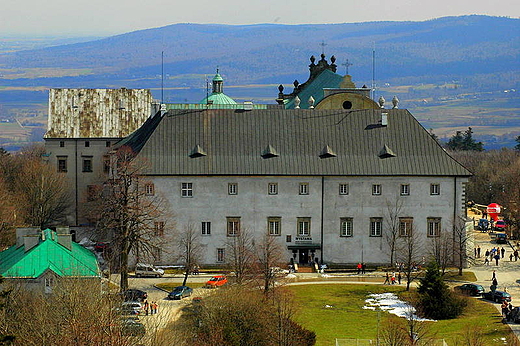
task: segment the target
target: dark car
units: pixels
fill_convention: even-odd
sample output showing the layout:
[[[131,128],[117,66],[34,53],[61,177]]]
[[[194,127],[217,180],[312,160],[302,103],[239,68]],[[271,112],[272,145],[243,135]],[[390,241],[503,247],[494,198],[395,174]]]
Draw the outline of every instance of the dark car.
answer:
[[[143,301],[148,298],[147,297],[147,292],[141,290],[135,289],[129,289],[127,290],[122,292],[123,300],[126,301]]]
[[[454,287],[455,290],[467,295],[475,296],[479,296],[483,294],[484,294],[485,290],[484,290],[483,286],[476,284],[468,283],[470,284],[465,284],[458,286]]]
[[[497,220],[494,226],[495,230],[495,231],[500,232],[504,232],[506,230],[507,226],[506,222],[503,220]]]
[[[478,223],[478,229],[479,229],[483,232],[485,232],[489,230],[489,227],[490,225],[488,220],[484,218],[481,218]]]
[[[493,301],[497,303],[501,303],[505,301],[510,302],[511,300],[511,296],[509,293],[501,291],[491,291],[484,293],[483,297],[488,300],[489,300]]]
[[[169,300],[170,299],[179,300],[185,297],[188,297],[192,295],[193,289],[187,286],[177,286],[179,287],[175,287],[168,295]]]

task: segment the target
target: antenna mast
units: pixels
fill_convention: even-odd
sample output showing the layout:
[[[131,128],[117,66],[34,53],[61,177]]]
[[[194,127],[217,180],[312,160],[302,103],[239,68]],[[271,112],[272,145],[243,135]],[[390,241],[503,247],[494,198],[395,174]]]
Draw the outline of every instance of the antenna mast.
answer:
[[[372,70],[372,99],[375,99],[375,41],[373,44],[372,61],[373,59]]]
[[[164,102],[164,51],[162,51],[161,56],[161,106]]]

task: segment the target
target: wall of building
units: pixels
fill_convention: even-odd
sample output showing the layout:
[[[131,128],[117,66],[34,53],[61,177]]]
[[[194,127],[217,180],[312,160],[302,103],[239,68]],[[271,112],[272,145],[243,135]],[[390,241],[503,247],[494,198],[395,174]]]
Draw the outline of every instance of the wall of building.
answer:
[[[316,249],[315,256],[329,263],[355,263],[362,261],[369,263],[387,263],[389,258],[385,237],[370,237],[370,217],[383,217],[383,233],[389,204],[402,201],[401,217],[414,217],[414,225],[426,244],[428,240],[427,234],[427,217],[441,217],[442,231],[449,231],[454,215],[464,215],[463,183],[466,179],[449,177],[292,177],[285,176],[239,177],[234,176],[188,177],[148,177],[154,184],[156,193],[162,194],[175,216],[174,221],[176,232],[180,232],[190,225],[200,232],[202,222],[211,222],[211,235],[201,235],[200,239],[205,249],[203,263],[216,263],[218,248],[224,248],[227,240],[227,217],[240,217],[241,227],[253,232],[258,237],[266,231],[268,217],[281,217],[281,233],[276,238],[285,251],[287,262],[293,255],[293,248],[307,244],[322,244],[321,232],[323,228],[323,253]],[[342,217],[353,217],[353,236],[349,237],[340,237],[340,221]],[[311,218],[310,237],[298,237],[298,218]],[[175,263],[175,242],[168,242],[161,258],[162,263]],[[181,183],[193,183],[193,197],[181,197]],[[278,183],[278,195],[268,195],[268,183]],[[299,183],[308,183],[309,195],[299,195]],[[410,196],[400,196],[400,184],[409,184]],[[228,195],[228,183],[236,183],[238,188],[237,195]],[[349,195],[339,195],[339,184],[349,184]],[[430,184],[439,184],[440,195],[430,195]],[[372,184],[381,184],[381,195],[372,195]]]
[[[50,89],[49,98],[48,130],[44,137],[49,138],[77,138],[100,137],[125,137],[141,126],[151,114],[151,107],[153,100],[150,90],[146,89],[130,89],[123,88],[119,89]]]
[[[106,180],[108,174],[104,170],[104,161],[108,159],[108,153],[113,145],[120,139],[116,138],[94,138],[60,139],[46,138],[45,142],[48,164],[59,172],[59,160],[65,159],[67,162],[67,167],[66,172],[62,172],[64,176],[70,183],[74,193],[73,200],[73,207],[70,214],[67,218],[69,227],[86,223],[83,205],[87,198],[89,185],[96,185],[101,183]],[[91,160],[91,171],[84,171],[84,160]]]

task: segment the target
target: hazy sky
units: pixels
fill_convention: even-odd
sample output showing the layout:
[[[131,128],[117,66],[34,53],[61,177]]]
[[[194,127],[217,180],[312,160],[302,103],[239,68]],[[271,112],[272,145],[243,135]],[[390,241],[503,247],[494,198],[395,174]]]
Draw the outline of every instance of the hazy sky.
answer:
[[[14,34],[31,36],[38,35],[109,35],[179,23],[211,23],[234,24],[276,23],[289,24],[312,23],[336,23],[392,20],[408,20],[417,21],[446,16],[470,14],[481,14],[520,18],[520,0],[514,0],[345,0],[192,0],[92,0],[88,1],[54,0],[0,0],[0,37],[9,34]]]

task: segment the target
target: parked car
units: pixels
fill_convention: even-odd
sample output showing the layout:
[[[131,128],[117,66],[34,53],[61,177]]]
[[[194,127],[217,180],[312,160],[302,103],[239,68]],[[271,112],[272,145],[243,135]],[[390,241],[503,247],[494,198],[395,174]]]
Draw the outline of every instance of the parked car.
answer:
[[[126,301],[143,301],[148,298],[147,293],[147,292],[141,290],[135,289],[129,289],[122,292],[123,300]]]
[[[182,298],[191,296],[193,289],[187,286],[178,286],[173,289],[168,295],[169,300],[170,299],[177,300],[183,299]]]
[[[140,302],[136,301],[127,301],[122,303],[121,308],[118,310],[120,311],[122,315],[138,315],[142,314],[143,310],[143,306]]]
[[[470,284],[465,284],[458,286],[454,287],[455,290],[461,292],[461,293],[473,296],[479,296],[485,293],[483,286],[476,284],[468,283]]]
[[[141,337],[142,336],[146,333],[146,329],[144,325],[140,322],[137,320],[129,318],[124,318],[121,322],[121,331],[123,335],[132,336],[137,336]]]
[[[507,227],[507,225],[505,221],[503,220],[497,220],[494,225],[494,228],[495,232],[505,232]]]
[[[227,283],[228,281],[225,275],[218,275],[211,278],[211,279],[206,282],[205,287],[210,288],[215,288],[220,287]]]
[[[496,233],[495,236],[495,242],[498,244],[506,244],[508,238],[506,233]]]
[[[486,218],[481,218],[478,223],[477,227],[480,231],[485,232],[487,232],[489,230],[489,226],[490,226],[489,220],[485,219]]]
[[[493,301],[497,303],[501,303],[504,301],[510,302],[512,299],[510,294],[506,292],[500,291],[490,291],[483,294],[484,299],[485,299]]]
[[[164,270],[159,268],[157,268],[152,265],[148,264],[138,263],[136,266],[135,271],[135,275],[138,277],[162,277],[164,274]]]

